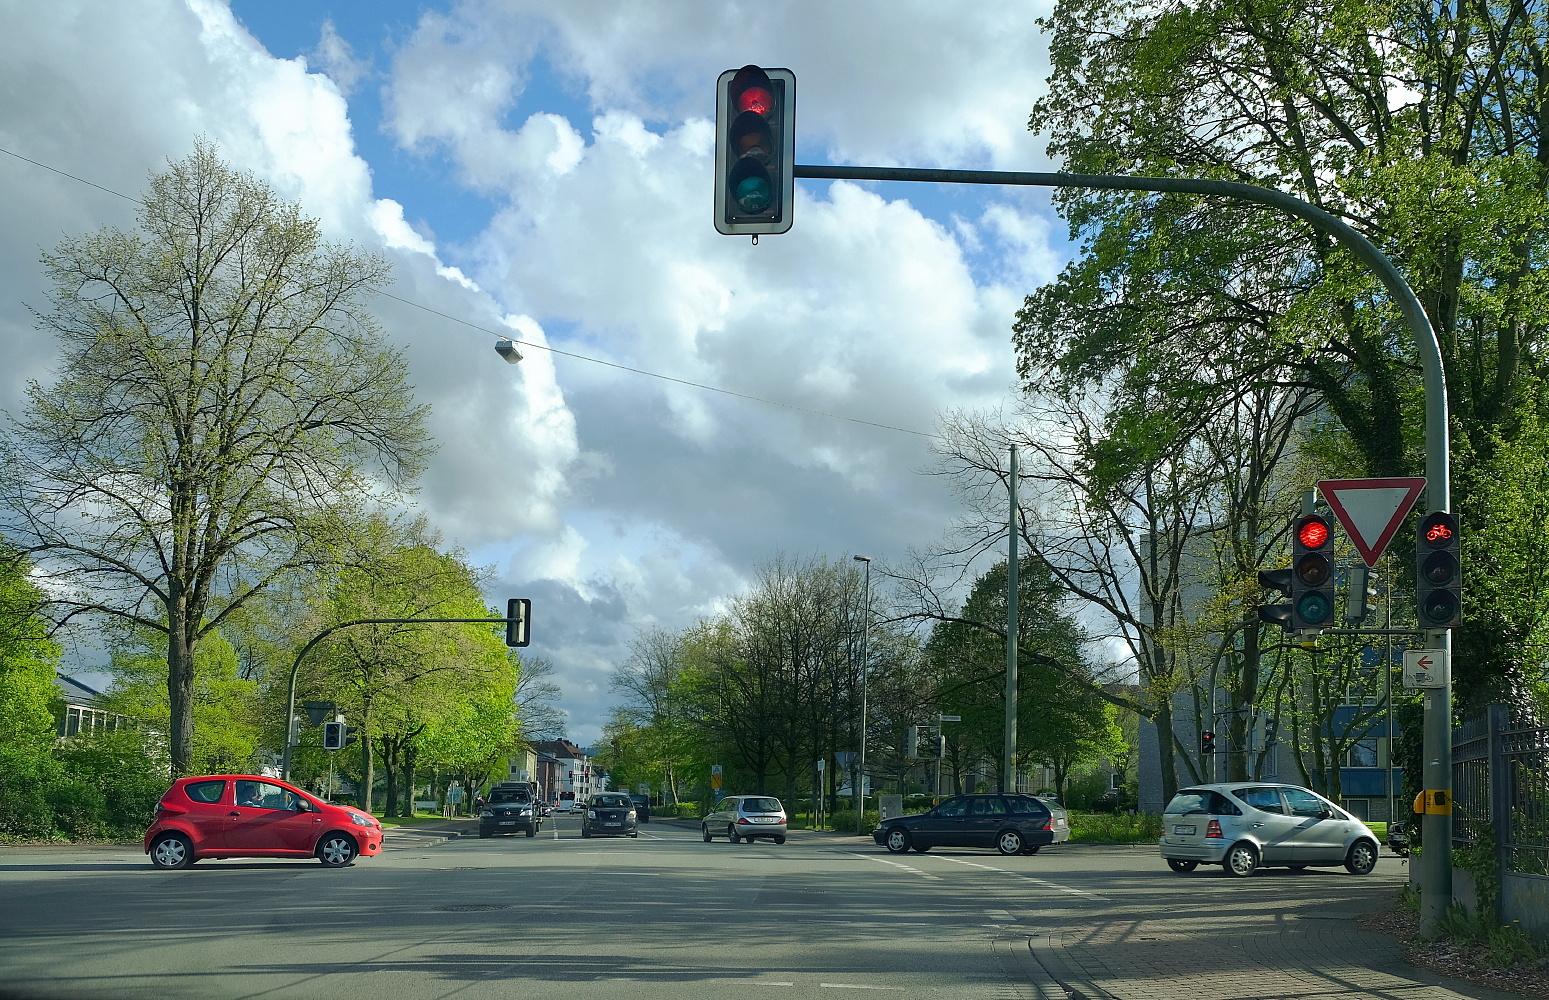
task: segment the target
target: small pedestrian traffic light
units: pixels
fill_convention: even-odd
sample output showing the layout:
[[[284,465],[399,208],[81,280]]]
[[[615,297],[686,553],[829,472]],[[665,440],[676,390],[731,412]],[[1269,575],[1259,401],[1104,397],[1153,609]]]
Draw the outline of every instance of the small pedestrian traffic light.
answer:
[[[1200,751],[1202,755],[1210,755],[1216,753],[1216,734],[1212,731],[1205,731],[1200,734]]]
[[[1331,625],[1334,618],[1335,565],[1333,559],[1333,534],[1330,521],[1321,514],[1309,514],[1298,519],[1293,526],[1292,539],[1291,623],[1294,630],[1320,630]]]
[[[527,647],[530,642],[529,625],[530,627],[531,603],[530,599],[508,599],[505,642],[508,647]]]
[[[794,75],[789,69],[766,69],[750,65],[723,72],[717,82],[717,99],[714,200],[714,227],[723,234],[781,234],[791,229],[794,191]]]
[[[323,749],[330,751],[335,751],[343,749],[345,745],[345,724],[337,721],[324,722],[323,729]]]
[[[1418,622],[1421,628],[1452,628],[1461,624],[1461,574],[1459,524],[1457,516],[1451,512],[1437,511],[1422,517],[1418,525],[1416,550]]]

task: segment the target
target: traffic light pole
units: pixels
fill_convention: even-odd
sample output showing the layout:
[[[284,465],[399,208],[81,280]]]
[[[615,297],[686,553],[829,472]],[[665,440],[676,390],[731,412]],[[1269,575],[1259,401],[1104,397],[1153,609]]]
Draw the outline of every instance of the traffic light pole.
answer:
[[[281,779],[290,780],[293,744],[290,738],[290,726],[293,718],[299,669],[305,656],[318,642],[337,631],[346,628],[364,624],[447,623],[477,623],[500,624],[512,620],[507,618],[382,618],[354,620],[338,624],[322,631],[305,644],[295,658],[289,680],[289,693],[286,720],[286,743],[284,748]]]
[[[795,164],[794,177],[810,179],[955,183],[1140,191],[1225,197],[1272,207],[1303,220],[1340,243],[1370,269],[1386,287],[1413,336],[1422,366],[1425,403],[1427,503],[1430,511],[1450,511],[1449,430],[1445,378],[1438,338],[1415,294],[1391,261],[1361,234],[1339,218],[1296,197],[1268,188],[1237,182],[1187,178],[1157,178],[1041,172],[1016,172],[890,167],[868,167]],[[1433,937],[1451,900],[1451,680],[1445,688],[1426,690],[1424,706],[1424,782],[1427,802],[1432,802],[1422,819],[1421,889],[1420,934]],[[1428,631],[1427,648],[1445,651],[1450,661],[1450,632],[1443,630]]]

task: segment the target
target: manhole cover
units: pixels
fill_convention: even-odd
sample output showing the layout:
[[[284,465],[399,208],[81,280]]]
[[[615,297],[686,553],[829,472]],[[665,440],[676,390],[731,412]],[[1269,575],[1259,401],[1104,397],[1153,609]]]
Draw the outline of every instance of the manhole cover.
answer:
[[[451,912],[493,911],[508,908],[504,905],[492,904],[455,904],[434,907],[435,911]]]

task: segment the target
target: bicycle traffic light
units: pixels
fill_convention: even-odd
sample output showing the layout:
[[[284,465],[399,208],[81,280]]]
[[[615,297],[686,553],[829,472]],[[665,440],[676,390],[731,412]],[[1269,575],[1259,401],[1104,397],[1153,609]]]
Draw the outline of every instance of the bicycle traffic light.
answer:
[[[1428,514],[1419,521],[1416,548],[1418,621],[1422,628],[1452,628],[1461,624],[1461,572],[1459,526],[1457,516],[1451,512],[1437,511]]]
[[[335,751],[343,749],[345,745],[345,724],[337,721],[324,722],[323,731],[323,749],[330,751]]]
[[[1292,538],[1291,625],[1295,630],[1318,630],[1331,626],[1334,616],[1334,596],[1335,568],[1333,558],[1333,534],[1329,520],[1320,514],[1309,514],[1298,519],[1293,526]]]
[[[716,146],[715,154],[714,221],[717,231],[724,234],[779,234],[791,229],[794,188],[794,74],[788,69],[766,69],[750,65],[721,73],[717,83]]]

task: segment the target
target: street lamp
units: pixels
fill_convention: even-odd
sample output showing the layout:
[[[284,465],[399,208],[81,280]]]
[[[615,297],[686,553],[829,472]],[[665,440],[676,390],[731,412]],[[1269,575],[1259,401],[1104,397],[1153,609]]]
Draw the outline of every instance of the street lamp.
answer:
[[[867,660],[869,649],[870,598],[869,575],[871,558],[855,554],[854,561],[865,563],[865,590],[863,644],[861,654],[861,696],[859,769],[856,779],[857,821],[857,835],[864,834],[864,790],[866,758],[867,692]]]

